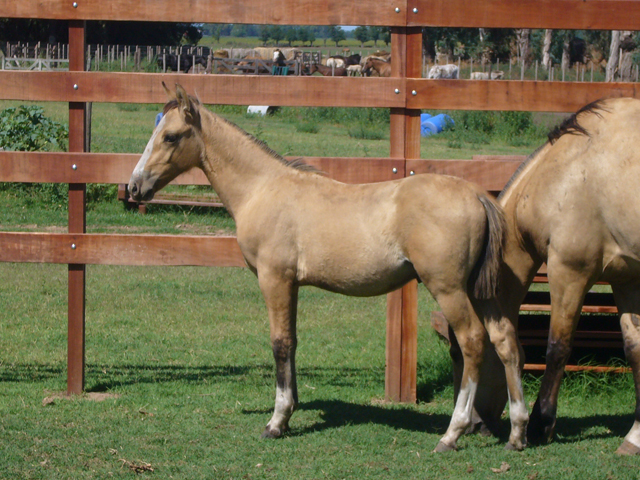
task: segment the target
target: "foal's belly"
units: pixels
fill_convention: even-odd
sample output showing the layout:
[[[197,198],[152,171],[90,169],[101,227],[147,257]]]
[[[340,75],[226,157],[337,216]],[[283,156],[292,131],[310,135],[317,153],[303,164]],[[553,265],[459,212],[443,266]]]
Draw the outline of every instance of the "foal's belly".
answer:
[[[330,291],[346,295],[364,297],[382,295],[398,289],[411,280],[418,277],[413,266],[408,260],[404,259],[389,263],[381,264],[373,261],[365,265],[356,262],[343,259],[342,261],[333,259],[321,264],[317,262],[308,265],[301,261],[298,266],[298,280],[300,285],[312,285]]]

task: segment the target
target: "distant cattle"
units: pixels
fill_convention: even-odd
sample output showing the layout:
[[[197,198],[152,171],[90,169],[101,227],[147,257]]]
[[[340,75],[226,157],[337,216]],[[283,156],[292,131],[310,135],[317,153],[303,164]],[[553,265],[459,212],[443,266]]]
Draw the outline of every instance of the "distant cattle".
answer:
[[[488,80],[489,78],[489,72],[481,72],[477,71],[479,72],[472,72],[470,76],[470,79],[475,80]],[[492,71],[491,74],[491,78],[492,80],[501,79],[505,76],[503,71]]]
[[[158,66],[166,71],[170,70],[176,72],[183,72],[188,73],[190,69],[194,66],[194,62],[201,65],[206,68],[207,66],[207,57],[200,55],[189,55],[163,54],[157,58],[157,62]]]
[[[459,69],[457,65],[453,64],[447,64],[445,65],[436,65],[432,67],[429,71],[428,76],[429,79],[459,79]]]

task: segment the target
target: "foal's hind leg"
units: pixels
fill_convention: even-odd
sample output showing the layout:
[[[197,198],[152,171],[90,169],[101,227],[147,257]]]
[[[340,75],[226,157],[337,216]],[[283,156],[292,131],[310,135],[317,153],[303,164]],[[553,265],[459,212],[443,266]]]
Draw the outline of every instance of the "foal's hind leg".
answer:
[[[268,310],[271,336],[271,340],[276,367],[276,394],[274,414],[262,434],[262,438],[275,438],[279,437],[288,430],[288,422],[298,403],[298,398],[295,367],[295,354],[297,342],[296,333],[296,323],[298,288],[291,282],[269,273],[259,272],[259,282]]]
[[[503,363],[507,382],[511,428],[509,440],[506,448],[512,450],[522,450],[526,444],[526,428],[528,420],[528,413],[524,398],[521,375],[523,353],[521,345],[517,338],[515,327],[505,316],[499,319],[491,318],[486,320],[485,325],[497,353]]]
[[[634,379],[636,398],[636,403],[633,426],[626,436],[623,443],[615,452],[621,455],[640,455],[640,284],[629,286],[612,286],[618,308],[621,314],[620,320],[626,358],[631,366]]]
[[[435,451],[439,452],[456,449],[457,440],[471,424],[474,401],[479,380],[479,368],[483,357],[485,344],[486,332],[482,324],[476,315],[466,293],[461,290],[450,293],[442,294],[433,293],[451,327],[454,331],[462,354],[464,366],[455,408],[447,431],[436,447]]]

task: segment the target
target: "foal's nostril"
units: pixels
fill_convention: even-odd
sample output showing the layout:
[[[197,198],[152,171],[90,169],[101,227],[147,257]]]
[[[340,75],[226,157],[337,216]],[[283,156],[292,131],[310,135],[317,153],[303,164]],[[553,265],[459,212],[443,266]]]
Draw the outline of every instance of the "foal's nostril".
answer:
[[[133,196],[137,195],[138,191],[138,187],[136,183],[134,183],[131,189],[131,192],[130,192]]]

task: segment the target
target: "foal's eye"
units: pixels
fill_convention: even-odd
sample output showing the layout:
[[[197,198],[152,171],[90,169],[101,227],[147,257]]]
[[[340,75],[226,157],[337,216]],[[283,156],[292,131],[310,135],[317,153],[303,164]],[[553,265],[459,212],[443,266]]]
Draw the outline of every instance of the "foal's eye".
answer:
[[[169,134],[165,134],[164,139],[165,142],[168,143],[175,143],[178,139],[179,138],[178,134],[173,134],[167,133]]]

